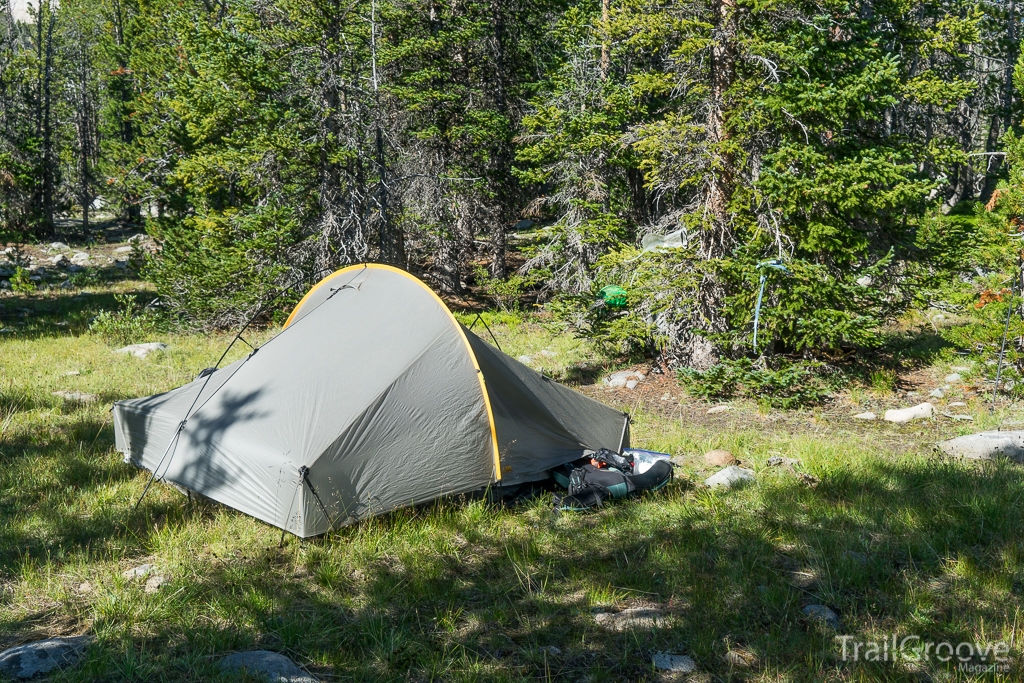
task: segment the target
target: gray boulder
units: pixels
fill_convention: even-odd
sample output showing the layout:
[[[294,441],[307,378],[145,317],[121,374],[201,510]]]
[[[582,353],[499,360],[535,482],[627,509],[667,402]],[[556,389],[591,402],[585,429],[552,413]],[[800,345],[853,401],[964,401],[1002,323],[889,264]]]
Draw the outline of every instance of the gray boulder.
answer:
[[[301,669],[288,658],[278,653],[270,651],[258,650],[233,654],[223,658],[218,665],[222,670],[229,671],[244,670],[250,674],[261,675],[272,683],[318,683],[318,680]]]
[[[1001,457],[1005,457],[1017,462],[1024,462],[1024,431],[987,431],[974,434],[966,435],[943,441],[936,444],[940,451],[951,456],[980,460],[991,460]]]
[[[55,669],[73,664],[79,659],[84,649],[94,638],[90,636],[52,638],[11,648],[0,652],[0,675],[18,679],[27,679],[50,672]]]
[[[810,621],[823,624],[833,629],[838,630],[840,626],[839,616],[828,607],[823,605],[807,605],[801,611]]]
[[[605,612],[596,614],[594,618],[599,625],[607,629],[615,631],[624,631],[636,629],[649,629],[662,628],[668,626],[668,621],[663,611],[659,609],[638,607],[625,609],[618,612]]]
[[[633,386],[628,388],[634,388],[637,382],[643,381],[646,376],[638,371],[626,370],[613,373],[603,381],[605,385],[611,387],[627,387],[630,382],[633,382]]]
[[[708,478],[703,483],[710,488],[720,488],[729,489],[739,485],[755,481],[756,477],[754,471],[734,465],[727,467]]]
[[[657,653],[652,656],[652,662],[655,668],[660,670],[681,673],[693,673],[697,668],[694,660],[690,656],[662,653]]]
[[[167,344],[160,342],[149,342],[129,345],[116,350],[115,353],[122,354],[129,354],[139,358],[145,358],[151,353],[164,350],[168,348]]]

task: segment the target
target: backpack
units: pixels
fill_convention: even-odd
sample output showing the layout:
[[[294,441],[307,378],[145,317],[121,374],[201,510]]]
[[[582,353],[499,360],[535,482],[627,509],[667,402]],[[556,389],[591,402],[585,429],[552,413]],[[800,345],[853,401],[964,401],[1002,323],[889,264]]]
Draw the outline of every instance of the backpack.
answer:
[[[602,506],[605,500],[624,498],[639,491],[656,491],[668,484],[672,478],[672,467],[667,461],[660,461],[642,474],[632,474],[632,464],[620,455],[606,449],[602,449],[591,456],[562,466],[551,471],[552,478],[567,490],[566,495],[556,497],[556,507],[561,510],[583,511]],[[616,459],[626,462],[623,466],[628,471],[624,471],[613,465],[599,466]],[[588,460],[593,460],[597,465]]]

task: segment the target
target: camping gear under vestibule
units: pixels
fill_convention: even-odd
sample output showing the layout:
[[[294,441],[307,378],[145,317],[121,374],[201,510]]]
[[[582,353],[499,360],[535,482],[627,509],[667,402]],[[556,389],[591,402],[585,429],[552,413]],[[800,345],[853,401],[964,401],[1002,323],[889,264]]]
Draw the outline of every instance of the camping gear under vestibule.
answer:
[[[629,445],[628,416],[557,383],[499,351],[462,326],[434,292],[411,274],[388,265],[366,264],[341,269],[318,283],[297,305],[281,332],[247,357],[169,392],[114,404],[115,443],[128,460],[153,472],[155,478],[181,486],[303,537],[321,534],[339,525],[442,496],[544,479],[550,469],[582,457],[584,451],[605,448],[620,451]]]

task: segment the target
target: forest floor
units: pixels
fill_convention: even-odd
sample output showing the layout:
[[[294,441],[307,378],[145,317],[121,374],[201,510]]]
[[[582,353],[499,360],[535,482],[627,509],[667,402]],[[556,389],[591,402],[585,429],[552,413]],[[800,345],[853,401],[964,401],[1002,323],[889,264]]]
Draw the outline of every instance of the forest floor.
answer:
[[[730,401],[730,410],[709,414],[710,403],[688,397],[672,375],[615,361],[534,315],[487,314],[487,322],[503,349],[600,400],[632,412],[634,445],[679,455],[676,481],[665,490],[584,514],[554,512],[549,494],[509,508],[456,499],[396,512],[305,542],[222,506],[189,499],[168,486],[156,485],[135,510],[148,477],[114,451],[110,403],[184,384],[215,360],[231,336],[159,334],[169,348],[143,359],[113,353],[116,346],[88,329],[94,315],[115,308],[114,292],[145,291],[144,284],[108,266],[108,273],[31,293],[0,296],[0,649],[54,635],[91,634],[96,637],[80,664],[54,676],[59,681],[236,680],[218,670],[217,659],[233,650],[268,649],[284,653],[323,681],[887,681],[1024,679],[1018,628],[1024,627],[1024,552],[1022,506],[1024,468],[1004,462],[964,462],[938,456],[933,447],[939,438],[1024,421],[1024,411],[1002,402],[993,413],[967,374],[937,406],[974,417],[973,423],[939,417],[903,425],[853,420],[852,414],[920,403],[952,368],[935,355],[904,369],[894,391],[855,385],[819,408],[783,412],[749,401]],[[931,653],[894,662],[843,659],[842,636],[869,643],[913,636],[932,643],[1008,643],[1011,653],[1004,675],[973,674]],[[726,491],[708,490],[701,482],[717,469],[704,464],[705,451],[727,448],[758,477],[753,485]],[[616,631],[601,614],[639,607],[660,610],[659,622]],[[660,652],[687,655],[697,664],[695,673],[669,675],[653,670],[651,656]],[[650,373],[635,389],[607,388],[600,379],[623,366]],[[126,569],[152,563],[164,583],[124,578]],[[826,605],[838,619],[830,625],[804,615],[807,606]],[[795,465],[771,467],[771,456],[794,458]]]

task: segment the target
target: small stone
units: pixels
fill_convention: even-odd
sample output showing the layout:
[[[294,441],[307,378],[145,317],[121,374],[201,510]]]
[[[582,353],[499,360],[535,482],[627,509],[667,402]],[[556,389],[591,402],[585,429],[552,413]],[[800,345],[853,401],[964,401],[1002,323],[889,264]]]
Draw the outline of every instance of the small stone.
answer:
[[[604,384],[611,387],[626,387],[629,381],[634,381],[634,387],[639,382],[644,380],[646,376],[638,371],[626,370],[613,373],[608,377],[604,379]]]
[[[132,253],[135,248],[131,246],[124,246],[113,249],[113,253],[118,254],[123,254]]]
[[[719,405],[711,408],[707,411],[708,415],[721,413],[731,411],[733,406],[725,405]]]
[[[963,402],[953,402],[948,404],[951,408],[967,407],[967,403]]]
[[[887,410],[883,419],[887,421],[899,424],[904,424],[916,419],[927,418],[932,417],[935,408],[929,403],[923,403],[916,406],[900,409]]]
[[[91,582],[85,581],[79,585],[77,589],[79,593],[83,594],[87,594],[92,592],[93,588]]]
[[[630,390],[634,389],[638,385],[638,381],[633,379],[626,381],[625,387]]]
[[[531,356],[527,355],[521,355],[516,358],[521,363],[529,365],[533,360]]]
[[[856,279],[855,281],[858,286],[865,287],[870,287],[873,283],[873,279],[869,276],[866,275]]]
[[[929,393],[929,397],[936,398],[940,399],[944,397],[944,391],[940,388],[936,388]]]
[[[48,244],[47,252],[70,251],[70,247],[66,244],[58,241]]]
[[[543,349],[538,354],[546,358],[552,358],[556,356],[556,353],[547,349]]]
[[[823,624],[833,629],[838,630],[840,623],[838,615],[828,607],[823,605],[808,605],[803,608],[802,613],[811,621]]]
[[[11,678],[27,679],[73,664],[79,659],[84,649],[94,638],[90,636],[52,638],[11,648],[0,652],[0,674]]]
[[[756,480],[755,473],[751,470],[736,466],[729,466],[713,475],[705,480],[704,484],[711,488],[720,488],[729,489],[735,486]]]
[[[153,575],[147,579],[144,590],[147,593],[154,593],[159,591],[166,583],[165,577],[158,575]]]
[[[668,626],[667,619],[661,609],[653,608],[630,608],[617,612],[604,612],[595,615],[595,621],[604,628],[615,631],[624,631],[632,629],[645,629],[662,628]]]
[[[236,653],[223,658],[218,665],[222,670],[229,671],[245,670],[248,674],[261,675],[273,683],[318,683],[317,679],[302,670],[288,658],[276,652],[258,650],[254,651]]]
[[[64,280],[66,281],[61,282],[59,286],[59,288],[64,289],[69,289],[72,287],[72,283],[68,280]]]
[[[697,667],[695,662],[690,656],[664,653],[657,653],[652,656],[652,662],[655,667],[660,670],[681,673],[693,673]]]
[[[746,668],[756,664],[756,657],[750,653],[733,650],[729,650],[724,657],[726,663],[733,667],[740,668]]]
[[[64,373],[64,376],[77,376],[81,374],[81,372],[77,370],[73,370]]]
[[[164,350],[168,348],[167,344],[160,342],[151,342],[147,343],[134,344],[117,349],[114,353],[123,354],[129,354],[139,358],[145,358],[152,352]]]
[[[84,252],[77,252],[73,254],[70,260],[72,264],[80,266],[87,266],[92,264],[91,259],[89,254]]]
[[[122,576],[127,579],[133,579],[145,577],[152,573],[156,569],[155,565],[147,563],[130,569],[123,572]]]
[[[948,384],[953,384],[961,381],[962,377],[959,373],[953,373],[948,375],[944,378],[944,382]]]
[[[781,466],[795,467],[795,466],[800,464],[800,460],[775,455],[768,458],[767,462],[768,466],[774,467]]]
[[[138,233],[131,236],[128,240],[129,244],[135,244],[143,242],[148,240],[150,238],[144,233]]]
[[[49,259],[49,261],[53,266],[58,267],[67,267],[70,263],[66,256],[62,254],[59,254]]]
[[[877,418],[876,414],[872,412],[868,411],[869,412],[864,412],[857,414],[853,416],[854,419],[865,420],[876,420]]]
[[[667,394],[663,394],[660,398],[661,401],[667,401],[672,399],[670,398],[672,398],[670,394],[666,393]]]
[[[77,264],[72,264],[67,267],[67,272],[71,274],[82,272],[86,269],[84,266]]]
[[[559,656],[563,653],[558,647],[551,645],[553,646],[544,646],[539,648],[540,652],[546,654],[550,656]]]
[[[97,401],[100,397],[95,394],[73,391],[56,391],[51,394],[60,397],[69,402],[90,403]]]
[[[718,449],[714,449],[706,453],[704,457],[706,464],[717,467],[723,467],[736,464],[739,462],[730,451]]]

